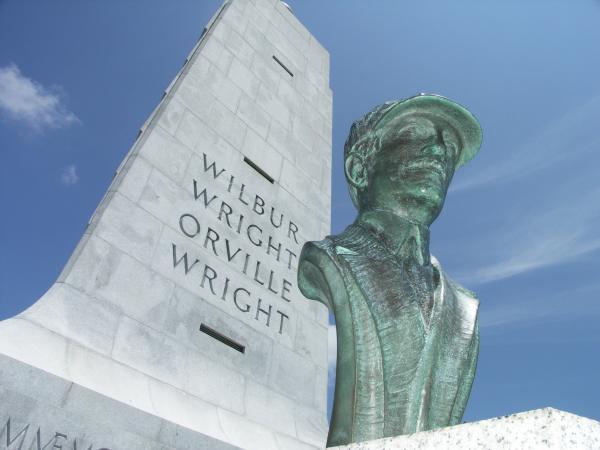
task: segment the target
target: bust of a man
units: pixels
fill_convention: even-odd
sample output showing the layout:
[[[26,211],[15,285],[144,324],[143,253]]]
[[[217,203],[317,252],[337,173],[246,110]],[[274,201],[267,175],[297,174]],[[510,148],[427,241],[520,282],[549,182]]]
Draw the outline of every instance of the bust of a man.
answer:
[[[328,447],[426,430],[460,423],[470,393],[478,355],[477,301],[474,295],[447,277],[439,264],[429,253],[429,227],[441,211],[454,171],[477,153],[481,143],[481,129],[475,117],[463,107],[442,96],[420,95],[412,98],[380,105],[353,124],[345,148],[345,172],[352,200],[359,212],[356,220],[341,234],[305,244],[299,262],[299,286],[304,296],[326,304],[335,315],[338,341],[336,385]]]

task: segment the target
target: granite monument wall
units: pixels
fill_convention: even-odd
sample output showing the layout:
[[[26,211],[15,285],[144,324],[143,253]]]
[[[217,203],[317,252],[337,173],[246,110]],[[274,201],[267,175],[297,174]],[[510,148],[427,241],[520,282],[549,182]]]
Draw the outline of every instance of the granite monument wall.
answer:
[[[306,449],[322,447],[326,439],[327,339],[328,312],[324,306],[303,299],[295,283],[298,257],[304,241],[319,239],[330,231],[330,209],[332,96],[328,83],[329,55],[283,3],[277,0],[230,0],[217,12],[126,156],[59,279],[41,299],[23,313],[0,324],[0,448],[80,448],[91,449],[208,448]]]

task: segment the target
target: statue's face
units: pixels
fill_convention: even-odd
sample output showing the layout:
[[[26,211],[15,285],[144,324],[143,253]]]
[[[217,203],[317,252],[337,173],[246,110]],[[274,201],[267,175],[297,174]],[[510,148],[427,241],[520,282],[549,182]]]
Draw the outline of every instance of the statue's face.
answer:
[[[408,117],[398,117],[386,123],[382,135],[380,149],[374,157],[374,161],[367,173],[368,180],[365,194],[370,208],[391,210],[413,221],[428,225],[432,223],[441,211],[458,156],[460,142],[454,131],[441,119],[415,115]]]

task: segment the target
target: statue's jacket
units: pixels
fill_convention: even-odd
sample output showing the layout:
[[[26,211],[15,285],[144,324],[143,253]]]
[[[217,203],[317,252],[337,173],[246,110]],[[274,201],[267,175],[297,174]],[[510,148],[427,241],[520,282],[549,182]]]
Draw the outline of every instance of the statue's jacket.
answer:
[[[431,258],[434,273],[433,302],[429,316],[425,317],[416,300],[409,295],[405,295],[406,273],[393,255],[383,250],[376,238],[352,224],[340,235],[326,237],[323,241],[306,243],[300,257],[298,279],[300,289],[307,298],[317,300],[328,306],[335,316],[338,341],[335,398],[327,446],[333,446],[432,429],[460,423],[470,392],[475,370],[479,346],[477,317],[478,301],[473,294],[448,278],[435,259]]]

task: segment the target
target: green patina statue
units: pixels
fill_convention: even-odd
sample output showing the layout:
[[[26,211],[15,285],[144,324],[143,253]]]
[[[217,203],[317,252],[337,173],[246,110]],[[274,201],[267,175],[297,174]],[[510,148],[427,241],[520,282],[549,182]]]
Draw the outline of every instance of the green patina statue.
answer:
[[[460,423],[470,393],[475,371],[479,346],[477,316],[478,301],[473,294],[448,278],[437,261],[429,254],[429,227],[440,213],[455,169],[469,161],[478,152],[481,142],[481,128],[474,116],[463,107],[442,96],[420,95],[412,98],[380,105],[352,125],[345,147],[345,172],[352,200],[359,211],[357,219],[341,234],[305,244],[299,262],[299,286],[305,297],[325,303],[335,315],[338,341],[335,397],[327,447],[427,430]]]

